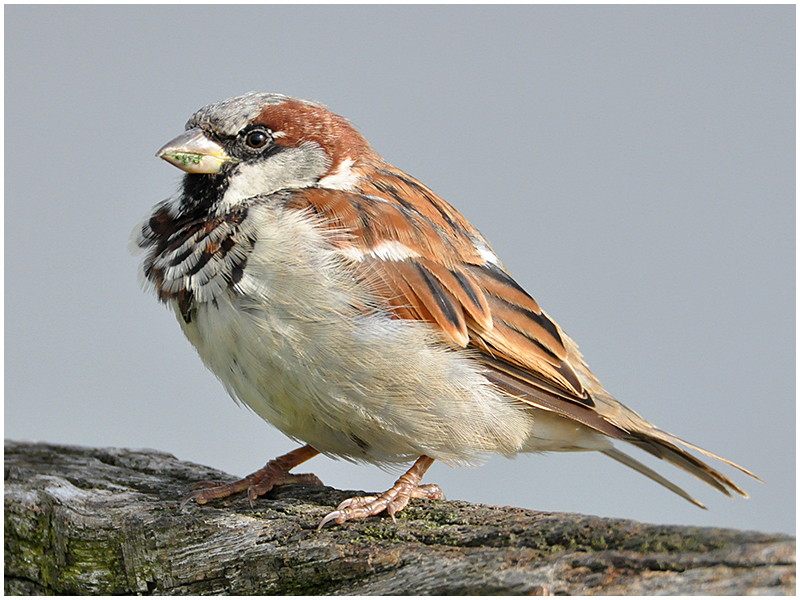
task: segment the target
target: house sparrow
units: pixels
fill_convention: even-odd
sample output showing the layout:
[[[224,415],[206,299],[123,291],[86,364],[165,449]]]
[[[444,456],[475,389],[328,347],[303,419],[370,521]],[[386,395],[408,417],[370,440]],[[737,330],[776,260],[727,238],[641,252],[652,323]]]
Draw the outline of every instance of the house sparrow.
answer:
[[[251,502],[274,486],[294,482],[321,483],[313,474],[293,474],[290,470],[319,453],[381,465],[417,461],[385,494],[347,499],[319,525],[403,510],[410,497],[444,498],[439,487],[419,482],[435,459],[451,465],[472,465],[492,452],[508,456],[523,452],[600,451],[701,507],[687,492],[612,445],[620,439],[682,468],[726,494],[745,494],[733,481],[681,447],[691,448],[752,475],[744,468],[662,431],[613,398],[588,369],[576,345],[508,272],[483,236],[455,209],[418,180],[386,163],[348,121],[316,103],[276,94],[250,93],[200,108],[188,121],[185,132],[159,150],[157,155],[186,172],[180,192],[157,205],[134,235],[144,253],[143,278],[161,301],[172,307],[187,338],[234,399],[242,402],[289,437],[307,445],[276,459],[241,481],[198,488],[185,498],[203,504],[247,489]]]

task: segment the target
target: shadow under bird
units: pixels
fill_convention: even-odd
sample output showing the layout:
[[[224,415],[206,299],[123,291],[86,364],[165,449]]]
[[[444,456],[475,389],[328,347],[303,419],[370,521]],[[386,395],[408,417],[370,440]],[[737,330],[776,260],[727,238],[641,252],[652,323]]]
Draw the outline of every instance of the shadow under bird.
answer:
[[[746,495],[733,481],[684,448],[692,449],[756,477],[741,467],[657,428],[611,396],[590,371],[575,344],[512,277],[482,235],[455,209],[418,180],[385,162],[348,121],[317,103],[276,94],[250,93],[206,106],[189,118],[185,132],[164,146],[157,155],[186,172],[180,192],[157,205],[133,234],[144,254],[143,278],[159,299],[173,309],[187,338],[234,399],[242,402],[289,437],[305,444],[238,482],[204,486],[185,497],[200,504],[247,490],[251,502],[277,485],[298,482],[321,484],[314,474],[292,474],[291,469],[318,454],[381,465],[416,461],[391,489],[380,495],[350,498],[324,518],[321,524],[402,511],[411,497],[444,498],[438,486],[419,482],[435,459],[451,465],[472,465],[492,453],[509,456],[524,452],[599,451],[646,476],[698,506],[703,506],[677,485],[615,447],[612,441],[621,440],[686,470],[723,493]]]

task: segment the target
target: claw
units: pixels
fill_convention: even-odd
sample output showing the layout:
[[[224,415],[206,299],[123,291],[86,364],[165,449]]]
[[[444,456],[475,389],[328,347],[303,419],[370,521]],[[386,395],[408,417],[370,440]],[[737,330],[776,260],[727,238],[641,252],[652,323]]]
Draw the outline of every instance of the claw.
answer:
[[[183,510],[187,503],[193,499],[195,499],[195,497],[194,493],[189,494],[183,498],[179,505],[179,510]],[[198,501],[198,505],[202,503]]]
[[[423,456],[388,490],[379,496],[366,496],[349,498],[340,503],[336,510],[326,515],[317,527],[318,531],[331,521],[341,524],[348,520],[365,518],[371,516],[376,516],[385,510],[396,524],[395,514],[403,510],[411,498],[444,499],[444,495],[439,487],[434,484],[419,485],[421,477],[434,461],[430,457]]]
[[[343,513],[337,510],[332,512],[325,516],[317,527],[317,531],[320,531],[328,522],[335,521],[339,524],[343,523],[345,520],[339,521],[339,520],[343,515]]]

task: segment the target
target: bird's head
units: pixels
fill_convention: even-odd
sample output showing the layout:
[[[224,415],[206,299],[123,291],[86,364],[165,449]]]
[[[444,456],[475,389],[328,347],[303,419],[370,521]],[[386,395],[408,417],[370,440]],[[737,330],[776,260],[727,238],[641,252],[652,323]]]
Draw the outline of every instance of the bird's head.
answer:
[[[251,92],[247,94],[208,105],[195,113],[186,124],[186,131],[160,149],[156,155],[186,172],[184,183],[184,202],[219,209],[229,209],[246,199],[279,191],[316,187],[350,190],[362,176],[367,165],[381,160],[361,135],[349,122],[318,103],[300,100],[277,94]]]

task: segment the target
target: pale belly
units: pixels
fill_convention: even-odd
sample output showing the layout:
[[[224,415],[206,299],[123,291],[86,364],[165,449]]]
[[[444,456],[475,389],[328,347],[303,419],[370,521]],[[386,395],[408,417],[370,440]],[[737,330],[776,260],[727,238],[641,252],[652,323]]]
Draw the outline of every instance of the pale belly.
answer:
[[[603,449],[610,441],[581,425],[514,400],[488,384],[473,361],[432,342],[430,332],[407,323],[374,317],[370,324],[312,323],[288,319],[264,312],[243,311],[231,300],[200,306],[195,319],[187,325],[179,315],[185,333],[209,369],[221,380],[228,392],[288,436],[309,444],[325,454],[377,463],[403,462],[424,454],[451,464],[476,464],[489,453],[509,455],[521,452]]]

